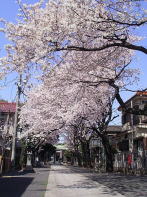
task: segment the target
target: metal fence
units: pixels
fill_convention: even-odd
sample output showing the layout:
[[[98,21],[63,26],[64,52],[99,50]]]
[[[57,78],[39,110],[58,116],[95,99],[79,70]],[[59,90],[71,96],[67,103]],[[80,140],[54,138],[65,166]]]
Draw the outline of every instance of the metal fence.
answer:
[[[120,172],[136,174],[143,174],[147,172],[147,156],[145,154],[141,155],[140,155],[137,153],[124,152],[122,153],[123,152],[115,154],[114,166],[114,170]]]

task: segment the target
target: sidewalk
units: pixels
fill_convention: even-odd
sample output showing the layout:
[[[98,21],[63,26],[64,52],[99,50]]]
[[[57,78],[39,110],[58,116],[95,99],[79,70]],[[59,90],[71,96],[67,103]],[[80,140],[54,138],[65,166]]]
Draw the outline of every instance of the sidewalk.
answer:
[[[0,178],[0,197],[43,197],[45,193],[48,179],[49,173],[49,168],[35,168],[35,173],[16,172],[11,172],[6,174],[1,177]]]

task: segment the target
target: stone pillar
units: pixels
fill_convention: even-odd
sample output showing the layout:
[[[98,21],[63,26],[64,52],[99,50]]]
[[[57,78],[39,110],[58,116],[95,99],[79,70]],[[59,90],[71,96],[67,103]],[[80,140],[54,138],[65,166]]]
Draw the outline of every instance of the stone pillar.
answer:
[[[31,172],[31,173],[35,172],[33,169],[31,161],[32,153],[33,152],[27,152],[27,159],[26,168],[23,170],[26,172]]]

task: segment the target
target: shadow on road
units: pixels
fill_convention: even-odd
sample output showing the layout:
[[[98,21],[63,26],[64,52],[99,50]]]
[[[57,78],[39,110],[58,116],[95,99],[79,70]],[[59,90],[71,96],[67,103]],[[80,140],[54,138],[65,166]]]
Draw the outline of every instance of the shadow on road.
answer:
[[[140,177],[132,176],[125,176],[112,173],[108,174],[104,173],[105,174],[92,173],[88,173],[91,171],[89,170],[88,169],[86,174],[86,169],[77,168],[69,167],[70,168],[72,173],[74,172],[75,173],[79,172],[81,173],[88,178],[88,180],[90,179],[95,182],[103,185],[104,187],[104,192],[108,193],[107,188],[109,188],[112,193],[110,194],[114,194],[115,197],[117,192],[128,197],[147,197],[147,176],[138,176]],[[80,171],[81,169],[81,172]]]
[[[33,180],[33,177],[21,177],[13,175],[14,176],[5,176],[1,178],[0,179],[0,196],[3,197],[20,197],[24,192],[28,186],[29,185],[30,185]]]
[[[55,171],[59,173],[72,174],[80,174],[85,177],[87,178],[82,181],[83,182],[80,181],[71,185],[66,186],[64,185],[58,185],[58,188],[70,189],[71,188],[78,188],[90,189],[99,187],[98,184],[103,188],[103,194],[109,194],[111,191],[111,195],[117,196],[117,193],[119,193],[127,197],[147,197],[147,176],[138,176],[140,177],[132,176],[125,176],[117,174],[111,173],[113,174],[109,173],[110,174],[104,173],[99,174],[97,173],[93,173],[92,170],[85,169],[77,167],[68,166],[65,168],[59,168],[55,170]],[[89,181],[92,180],[91,182]]]
[[[17,171],[10,172],[0,177],[0,197],[39,197],[44,196],[44,194],[46,190],[47,182],[48,182],[49,168],[45,167],[41,167],[43,168],[34,168],[35,173],[31,173],[26,171],[22,171],[16,172]]]
[[[112,194],[113,192],[117,192],[121,194],[126,196],[127,197],[147,197],[147,177],[143,177],[127,176],[121,176],[113,174],[106,175],[101,174],[96,176],[97,175],[86,176],[89,178],[94,181],[107,187],[111,190]]]
[[[91,183],[90,184],[89,180],[85,181],[79,181],[75,184],[69,185],[68,186],[62,185],[58,185],[57,184],[58,188],[67,189],[82,189],[80,188],[85,189],[92,189],[97,188],[97,184]]]
[[[69,174],[73,174],[71,173],[75,174],[76,173],[85,174],[93,172],[93,170],[92,169],[88,169],[80,167],[66,166],[66,168],[64,166],[63,169],[62,166],[63,166],[65,165],[58,165],[54,164],[51,166],[59,167],[57,166],[61,166],[61,167],[61,168],[54,168],[56,169],[51,168],[50,171],[54,171],[58,173]]]

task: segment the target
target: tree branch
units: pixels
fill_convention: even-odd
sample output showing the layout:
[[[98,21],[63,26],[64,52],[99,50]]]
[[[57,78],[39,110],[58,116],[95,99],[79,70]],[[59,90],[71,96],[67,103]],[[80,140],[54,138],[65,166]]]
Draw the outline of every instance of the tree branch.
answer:
[[[88,48],[76,46],[69,46],[61,48],[56,48],[55,51],[69,50],[73,51],[71,50],[78,51],[101,51],[108,48],[115,47],[121,47],[133,50],[140,51],[146,54],[147,54],[147,48],[146,48],[142,46],[135,45],[128,42],[117,42],[119,43],[115,42],[117,43],[112,43],[104,45],[100,47]]]

